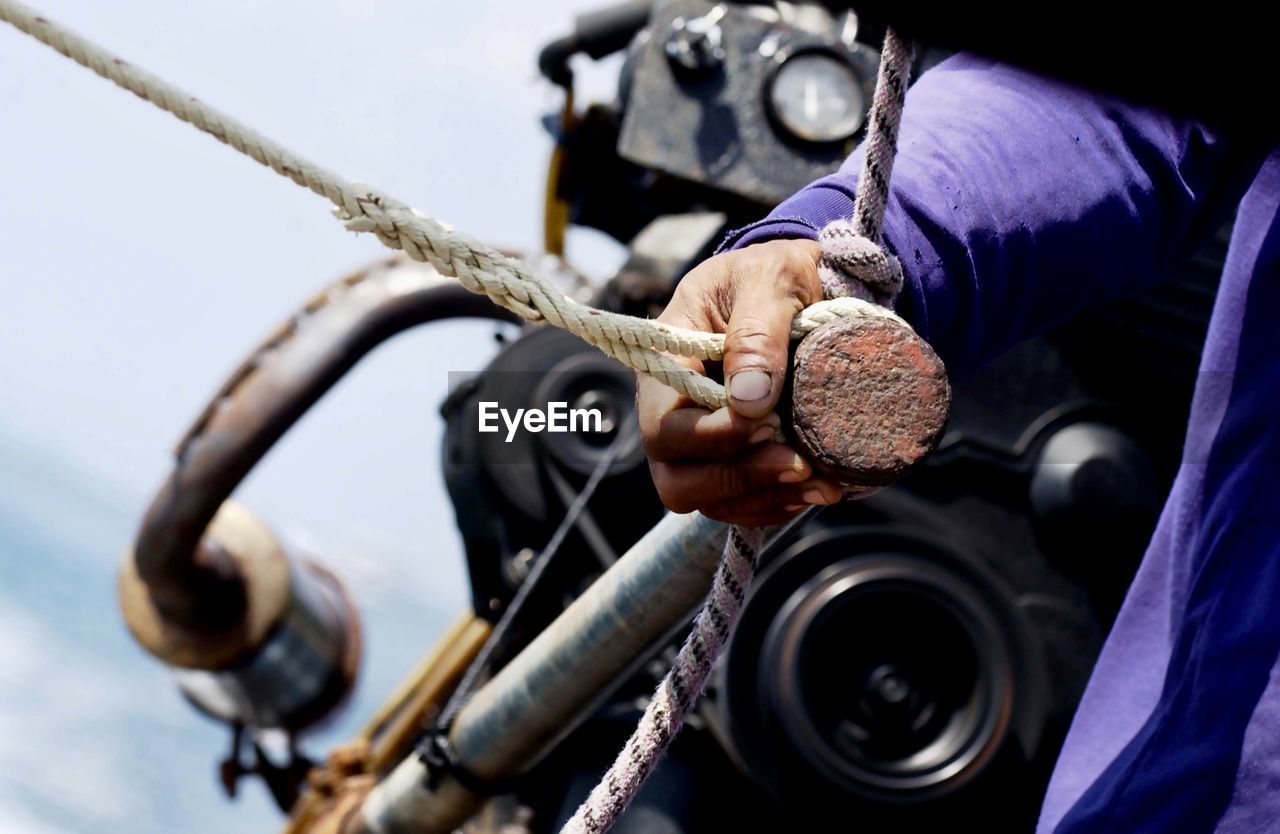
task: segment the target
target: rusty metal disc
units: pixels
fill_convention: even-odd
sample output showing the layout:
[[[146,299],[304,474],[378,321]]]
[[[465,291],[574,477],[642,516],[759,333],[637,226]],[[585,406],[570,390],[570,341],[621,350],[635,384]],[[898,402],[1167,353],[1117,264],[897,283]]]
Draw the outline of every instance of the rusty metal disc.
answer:
[[[943,363],[930,346],[913,331],[891,319],[865,318],[834,321],[810,333],[798,345],[793,362],[792,430],[799,449],[820,472],[845,484],[857,486],[883,486],[895,481],[936,448],[946,424],[952,396]]]

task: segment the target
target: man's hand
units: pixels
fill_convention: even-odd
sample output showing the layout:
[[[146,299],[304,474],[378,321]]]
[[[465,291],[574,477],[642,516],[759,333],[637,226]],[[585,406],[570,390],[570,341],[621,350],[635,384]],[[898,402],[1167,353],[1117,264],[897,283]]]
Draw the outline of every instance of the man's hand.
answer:
[[[655,485],[666,507],[680,513],[697,510],[717,520],[752,526],[780,523],[810,504],[832,504],[841,496],[838,485],[813,477],[810,464],[786,445],[768,441],[780,423],[774,411],[786,378],[791,321],[799,311],[823,297],[817,273],[818,244],[807,240],[777,240],[714,256],[694,269],[682,280],[659,320],[690,329],[726,333],[724,373],[730,406],[711,412],[649,377],[639,377],[637,400],[639,422]],[[695,359],[679,360],[702,373],[702,363]]]

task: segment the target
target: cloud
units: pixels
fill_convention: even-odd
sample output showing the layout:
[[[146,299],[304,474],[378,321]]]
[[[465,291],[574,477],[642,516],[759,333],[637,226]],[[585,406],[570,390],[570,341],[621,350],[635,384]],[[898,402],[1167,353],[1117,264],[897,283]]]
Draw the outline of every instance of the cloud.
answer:
[[[40,822],[29,815],[21,807],[7,807],[0,799],[0,831],[24,834],[72,834],[68,829],[56,828]]]

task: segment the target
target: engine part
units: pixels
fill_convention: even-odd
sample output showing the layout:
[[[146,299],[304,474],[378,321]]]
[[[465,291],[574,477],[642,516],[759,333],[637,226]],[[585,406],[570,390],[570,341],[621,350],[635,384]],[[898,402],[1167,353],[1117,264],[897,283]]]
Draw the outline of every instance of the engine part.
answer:
[[[659,315],[680,279],[691,269],[711,254],[726,230],[727,216],[720,212],[697,212],[659,217],[639,232],[629,245],[627,260],[606,288],[602,302],[637,315],[653,317]]]
[[[183,692],[204,712],[234,725],[296,731],[320,719],[342,700],[353,684],[359,660],[359,620],[336,577],[316,565],[290,560],[265,526],[244,509],[225,501],[242,479],[290,426],[364,355],[387,338],[413,325],[442,318],[470,315],[506,319],[508,315],[427,268],[393,258],[336,283],[310,301],[300,313],[291,317],[235,371],[178,446],[174,469],[149,508],[132,552],[126,556],[118,590],[126,621],[137,642],[172,669]]]
[[[1048,536],[1078,538],[1072,533],[1090,525],[1103,527],[1128,541],[1136,537],[1125,532],[1126,527],[1138,527],[1140,534],[1148,528],[1159,506],[1161,494],[1152,464],[1143,448],[1132,438],[1114,426],[1095,422],[1077,422],[1058,430],[1044,441],[1029,488],[1029,498],[1033,512]]]
[[[584,511],[586,523],[594,525],[592,514],[622,505],[628,508],[627,514],[609,513],[610,521],[588,545],[587,570],[611,562],[661,518],[663,510],[649,479],[634,417],[634,377],[630,371],[569,334],[555,328],[530,328],[504,348],[480,375],[460,380],[441,409],[447,421],[444,456],[445,478],[467,552],[474,604],[480,615],[496,619],[516,587],[522,555],[545,547],[577,491],[606,457],[610,458],[605,476]],[[553,402],[600,413],[600,431],[550,432],[480,432],[480,404],[493,403],[513,414],[521,409],[547,410]],[[622,448],[611,448],[625,426],[631,426]],[[544,623],[560,611],[559,601],[546,615]]]
[[[812,46],[776,54],[771,72],[766,83],[766,111],[782,135],[796,142],[823,145],[850,141],[864,126],[874,82],[876,68],[865,50],[851,51],[842,44],[842,48]]]
[[[501,780],[522,772],[572,729],[644,653],[686,620],[706,595],[723,546],[726,528],[695,513],[687,516],[668,515],[485,686],[459,714],[448,736],[459,769],[477,780]],[[373,790],[350,831],[377,834],[446,834],[466,820],[481,803],[481,794],[458,779],[459,772],[432,775],[422,760],[410,756]]]
[[[722,44],[723,34],[718,22],[725,13],[725,6],[722,4],[714,7],[705,14],[688,18],[679,16],[671,21],[662,46],[675,73],[689,79],[710,76],[726,58]]]
[[[807,4],[808,18],[821,15],[826,26],[800,25],[767,4],[717,4],[703,0],[666,0],[655,4],[649,24],[632,45],[627,73],[626,101],[617,153],[634,164],[763,204],[777,203],[804,185],[832,171],[843,161],[862,125],[879,64],[879,54],[873,47],[842,37],[838,23],[822,8]],[[781,95],[796,83],[809,100],[800,99],[797,111]],[[818,82],[818,73],[824,80],[848,81],[834,86]]]
[[[207,529],[201,546],[221,552],[243,583],[247,599],[242,623],[248,652],[227,664],[208,666],[172,664],[172,673],[183,694],[201,711],[226,723],[261,728],[299,729],[324,716],[345,697],[354,682],[360,655],[359,619],[354,606],[335,577],[318,565],[288,558],[275,537],[259,519],[241,505],[225,501]],[[173,641],[173,630],[135,570],[134,560],[126,560],[120,583],[121,602],[133,635],[153,654],[185,658],[183,645]]]
[[[730,737],[739,760],[788,807],[837,807],[852,802],[872,813],[888,810],[905,820],[912,806],[947,809],[946,800],[994,777],[1007,779],[1006,759],[1025,762],[1039,747],[1046,716],[1047,665],[1014,593],[997,574],[948,544],[930,540],[915,532],[860,526],[821,530],[793,544],[758,580],[730,648],[720,684]]]
[[[567,87],[572,84],[573,76],[568,60],[580,52],[594,58],[600,58],[624,48],[631,39],[645,24],[649,17],[652,0],[625,0],[619,3],[575,17],[573,32],[546,45],[539,54],[538,67],[543,76],[557,85]]]
[[[175,668],[172,673],[185,697],[206,714],[225,722],[263,728],[293,728],[306,726],[323,717],[343,699],[354,683],[360,656],[360,631],[357,610],[336,578],[318,565],[290,560],[287,603],[267,638],[250,657],[231,667],[210,670]],[[225,504],[220,514],[225,514],[238,505]],[[210,536],[218,538],[216,522]]]

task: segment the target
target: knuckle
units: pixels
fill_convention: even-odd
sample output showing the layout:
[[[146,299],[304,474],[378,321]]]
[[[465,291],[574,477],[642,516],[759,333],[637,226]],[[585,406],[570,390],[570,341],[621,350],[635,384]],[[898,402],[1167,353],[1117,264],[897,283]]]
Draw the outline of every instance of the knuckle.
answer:
[[[661,463],[651,462],[650,467],[651,477],[660,499],[665,507],[671,511],[680,514],[691,512],[696,508],[693,504],[687,491],[680,488],[680,484],[673,479],[668,468]]]
[[[766,346],[771,340],[771,333],[766,327],[764,322],[754,317],[747,317],[743,320],[736,320],[734,325],[726,335],[726,345],[740,348],[759,347]]]
[[[695,503],[682,496],[673,496],[669,497],[663,496],[662,500],[665,507],[672,512],[680,515],[691,513],[698,509]]]
[[[787,276],[787,280],[779,281],[775,286],[780,299],[798,309],[813,302],[819,294],[818,287],[820,286],[815,271],[811,274],[801,270],[796,270]]]
[[[736,317],[726,335],[725,347],[726,353],[755,354],[769,354],[774,352],[777,347],[778,339],[765,320],[758,316],[749,314]]]
[[[749,487],[751,483],[749,468],[741,463],[727,464],[718,467],[717,480],[712,500],[734,498],[741,496]]]
[[[776,485],[779,472],[778,467],[764,464],[754,464],[749,467],[749,479],[747,487],[754,491],[769,491]]]
[[[682,457],[696,456],[698,438],[673,417],[679,412],[671,410],[661,415],[655,415],[651,420],[641,420],[641,443],[645,454],[651,461],[666,462],[673,462]]]
[[[739,524],[744,522],[745,517],[738,514],[731,506],[717,505],[705,509],[702,511],[705,516],[711,520],[727,524]]]
[[[650,460],[658,460],[662,457],[663,447],[661,441],[656,433],[646,430],[642,427],[641,439],[642,447],[645,454]]]
[[[779,280],[774,285],[784,298],[806,304],[811,303],[820,293],[820,284],[817,273],[816,249],[808,249],[798,250],[793,248],[789,252],[784,264],[780,265],[778,273]]]
[[[678,283],[668,304],[659,319],[665,321],[682,318],[691,319],[717,331],[722,331],[734,304],[735,293],[735,270],[732,260],[717,256],[699,266],[689,273]]]
[[[650,458],[656,458],[661,456],[662,451],[665,446],[661,419],[656,415],[646,413],[644,409],[640,409],[637,414],[637,421],[640,433],[641,445],[646,456]]]

